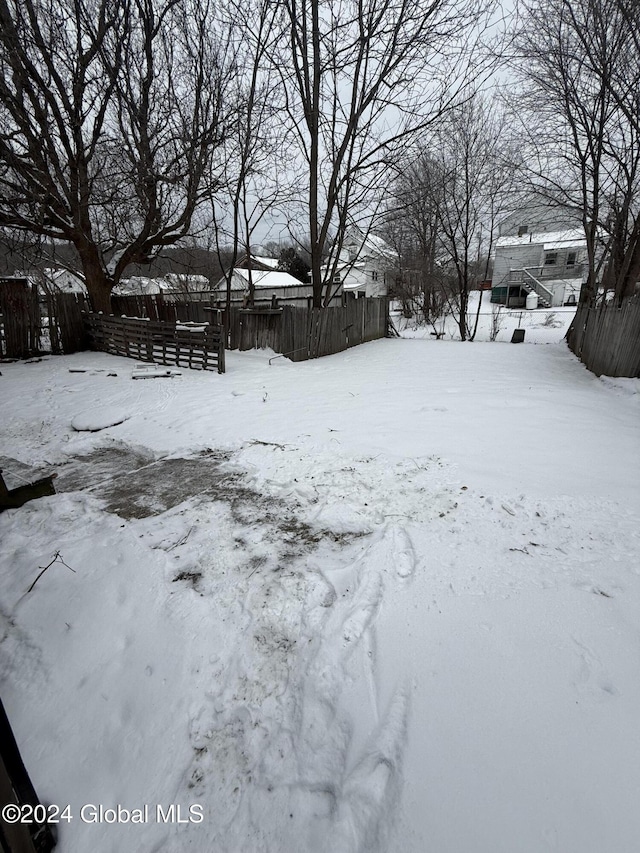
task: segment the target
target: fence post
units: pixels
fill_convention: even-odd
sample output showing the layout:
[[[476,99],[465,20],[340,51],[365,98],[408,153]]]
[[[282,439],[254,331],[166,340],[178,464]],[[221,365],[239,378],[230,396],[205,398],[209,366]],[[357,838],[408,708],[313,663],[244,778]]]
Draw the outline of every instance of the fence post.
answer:
[[[0,799],[4,805],[14,803],[18,806],[28,805],[33,807],[41,805],[23,762],[3,705],[0,699]],[[0,845],[5,853],[49,853],[57,844],[50,826],[45,823],[36,823],[28,824],[18,823],[12,824],[2,821],[0,825]]]

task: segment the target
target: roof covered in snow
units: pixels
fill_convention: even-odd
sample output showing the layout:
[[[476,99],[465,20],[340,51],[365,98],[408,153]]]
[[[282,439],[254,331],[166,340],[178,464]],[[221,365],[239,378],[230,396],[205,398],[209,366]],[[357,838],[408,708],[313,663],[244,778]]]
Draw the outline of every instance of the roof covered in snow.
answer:
[[[252,256],[252,260],[254,260],[263,265],[269,267],[274,270],[277,270],[279,262],[279,260],[274,258],[262,256]]]
[[[355,251],[359,257],[369,257],[374,256],[378,259],[391,263],[397,262],[398,254],[383,238],[371,233],[366,234],[354,226],[348,230],[344,242],[344,248],[350,251]]]
[[[577,247],[586,246],[586,241],[583,229],[566,229],[561,231],[549,232],[526,233],[520,236],[507,236],[498,238],[496,242],[496,249],[521,245],[536,244],[542,245],[546,249]]]
[[[264,289],[270,289],[288,287],[304,287],[305,284],[292,276],[288,273],[281,271],[250,270],[242,268],[235,268],[233,272],[233,281],[235,285],[231,289],[238,289],[238,285],[242,285],[247,291],[249,287],[249,277],[250,273],[255,288]],[[224,276],[217,284],[215,290],[224,289],[226,285]]]

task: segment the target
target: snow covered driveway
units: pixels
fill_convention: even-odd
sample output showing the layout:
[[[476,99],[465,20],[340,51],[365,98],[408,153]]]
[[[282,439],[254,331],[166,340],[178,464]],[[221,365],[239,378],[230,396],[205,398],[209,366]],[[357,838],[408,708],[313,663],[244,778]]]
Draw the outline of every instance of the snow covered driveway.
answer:
[[[560,344],[522,345],[386,339],[319,361],[295,364],[260,353],[228,353],[227,373],[131,381],[133,361],[86,353],[29,364],[2,365],[0,454],[57,467],[59,493],[0,515],[0,691],[34,782],[43,802],[71,805],[72,822],[60,824],[62,853],[153,851],[467,853],[636,853],[640,847],[640,703],[639,382],[594,378]],[[143,824],[93,822],[84,804],[149,810]],[[127,414],[122,424],[94,433],[75,433],[70,421],[108,408]],[[162,822],[155,805],[179,805],[185,823]],[[54,563],[29,594],[29,585],[58,550],[65,563]]]

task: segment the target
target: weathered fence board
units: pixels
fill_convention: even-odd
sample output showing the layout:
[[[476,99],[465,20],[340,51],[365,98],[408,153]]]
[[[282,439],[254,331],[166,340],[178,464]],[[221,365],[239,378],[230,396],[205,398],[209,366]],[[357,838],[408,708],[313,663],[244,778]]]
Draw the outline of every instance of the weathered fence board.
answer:
[[[32,823],[10,823],[4,820],[0,821],[0,849],[9,853],[49,853],[56,847],[56,839],[50,825],[37,819],[39,811],[47,812],[43,807],[37,811],[40,801],[25,766],[3,705],[0,700],[0,800],[2,804],[15,804],[21,807],[27,805],[31,807]]]
[[[45,296],[45,309],[47,313],[47,319],[51,352],[55,354],[68,354],[82,350],[87,349],[89,344],[83,319],[83,313],[89,309],[88,301],[84,296],[68,293],[52,293]]]
[[[130,317],[146,317],[152,320],[170,322],[207,322],[211,319],[208,310],[208,303],[201,300],[195,301],[184,299],[170,299],[161,294],[155,295],[132,295],[124,296],[112,295],[111,300],[112,311],[114,315],[122,315]]]
[[[605,375],[617,377],[640,377],[640,298],[634,297],[620,305],[616,303],[606,303],[594,308],[579,306],[567,336],[568,346],[588,368],[597,375]]]
[[[242,309],[238,310],[239,318],[239,331],[238,348],[242,350],[270,348],[279,353],[281,334],[281,318],[283,309]]]
[[[30,286],[26,278],[0,278],[0,314],[2,318],[2,333],[0,337],[0,356],[11,358],[27,358],[41,352],[41,323],[37,289]]]
[[[205,370],[216,370],[222,374],[225,370],[224,332],[221,326],[206,323],[189,326],[185,324],[89,313],[85,315],[87,328],[93,347],[99,350],[144,361],[174,366]]]
[[[388,300],[383,298],[361,298],[347,301],[345,306],[320,309],[304,309],[285,305],[282,309],[280,325],[280,339],[270,345],[274,350],[287,356],[293,361],[299,361],[340,352],[358,344],[386,336],[388,323]]]

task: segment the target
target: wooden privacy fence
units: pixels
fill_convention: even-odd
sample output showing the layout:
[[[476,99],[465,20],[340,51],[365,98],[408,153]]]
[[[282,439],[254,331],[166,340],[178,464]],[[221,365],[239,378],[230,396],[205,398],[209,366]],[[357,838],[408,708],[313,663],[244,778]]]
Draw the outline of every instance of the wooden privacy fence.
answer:
[[[41,320],[37,289],[30,287],[27,279],[0,279],[0,314],[2,318],[2,333],[0,337],[0,356],[11,358],[26,358],[41,352]]]
[[[606,303],[594,308],[579,306],[567,336],[568,346],[587,368],[599,376],[604,375],[615,377],[640,377],[640,298],[636,296],[620,305],[616,303]]]
[[[205,370],[215,370],[219,373],[225,373],[225,361],[224,331],[221,325],[176,323],[90,313],[85,315],[88,332],[93,348],[113,354],[137,359],[142,361]]]
[[[160,296],[112,296],[114,314],[124,314],[125,324],[115,325],[116,316],[88,314],[89,302],[82,295],[59,293],[41,295],[24,279],[0,279],[0,357],[25,358],[47,351],[54,353],[70,353],[89,348],[91,331],[94,346],[114,353],[160,363],[208,369],[224,368],[224,348],[236,349],[269,348],[296,361],[336,353],[361,343],[386,336],[388,324],[388,300],[384,298],[347,298],[344,305],[318,309],[288,305],[278,308],[269,303],[251,308],[231,307],[229,312],[212,309],[203,301],[170,300]],[[189,327],[189,322],[201,326],[200,333]],[[84,319],[103,316],[104,323]]]
[[[46,327],[48,331],[50,351],[55,354],[68,354],[87,349],[88,341],[84,321],[84,313],[89,310],[89,304],[87,298],[82,295],[67,293],[47,294],[44,298],[44,308],[46,312]]]
[[[117,315],[124,315],[128,317],[146,317],[150,319],[168,322],[189,322],[204,323],[210,321],[209,301],[166,298],[162,293],[155,295],[132,295],[124,296],[112,295],[111,300],[112,314]]]
[[[384,298],[348,299],[346,306],[317,309],[300,308],[286,305],[279,309],[236,309],[237,313],[232,322],[232,341],[241,351],[256,348],[269,348],[288,357],[293,361],[300,361],[340,352],[350,347],[386,336],[388,325],[388,300]]]
[[[55,354],[72,353],[86,348],[87,342],[81,313],[88,306],[85,297],[76,294],[56,293],[39,294],[36,286],[31,286],[26,278],[0,278],[0,357],[15,358],[28,358],[49,351]]]
[[[0,821],[0,849],[9,853],[50,853],[56,845],[56,840],[51,826],[46,823],[46,816],[52,813],[39,800],[31,780],[25,767],[17,744],[3,705],[0,700],[0,803],[4,806],[14,804],[25,818],[25,822],[10,822],[4,819]]]

